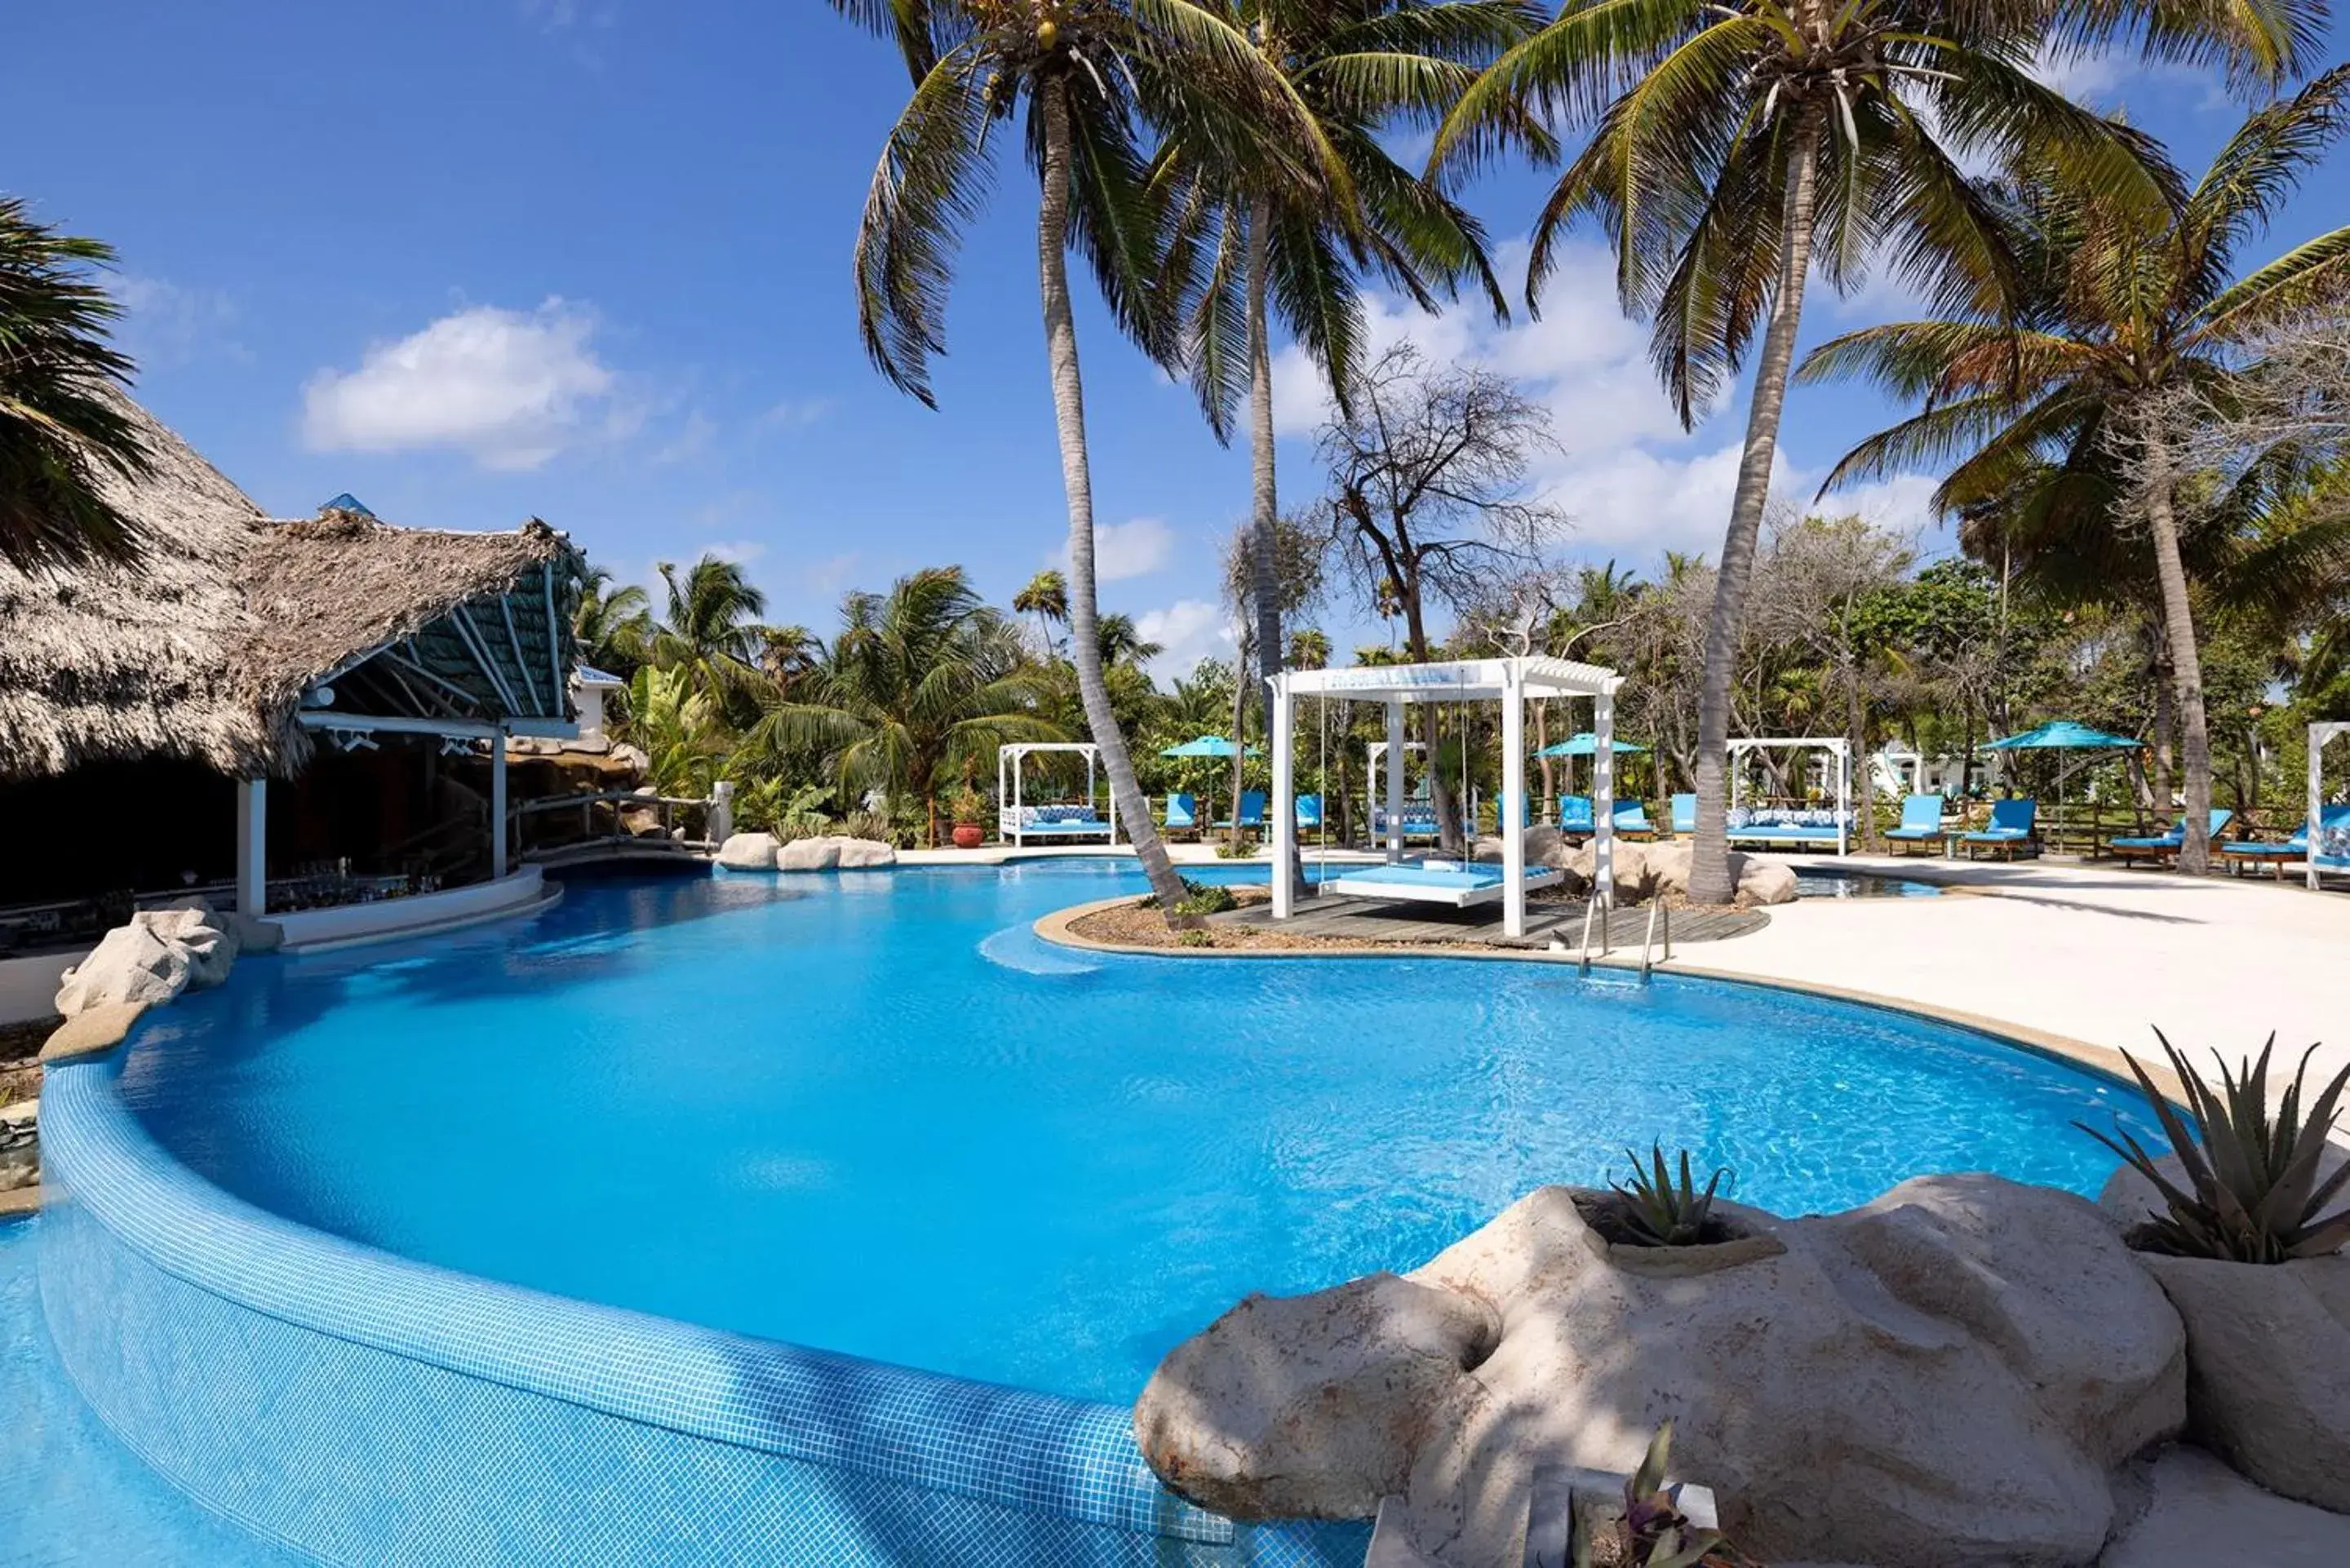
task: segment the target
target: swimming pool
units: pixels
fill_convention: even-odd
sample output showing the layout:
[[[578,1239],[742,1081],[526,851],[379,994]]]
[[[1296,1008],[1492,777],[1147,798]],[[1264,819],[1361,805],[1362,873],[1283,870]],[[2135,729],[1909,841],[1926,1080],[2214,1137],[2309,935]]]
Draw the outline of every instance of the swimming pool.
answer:
[[[705,1325],[1078,1398],[1128,1401],[1163,1353],[1249,1291],[1297,1292],[1419,1262],[1543,1181],[1596,1182],[1653,1138],[1732,1169],[1736,1197],[1785,1213],[1861,1203],[1911,1173],[1979,1168],[2093,1192],[2111,1163],[2069,1120],[2104,1122],[2131,1097],[2109,1080],[1951,1028],[1822,999],[1665,976],[1647,987],[1550,966],[1376,959],[1312,961],[1107,958],[1045,945],[1028,929],[1040,913],[1140,885],[1129,867],[1065,860],[988,868],[579,886],[547,917],[413,946],[244,965],[225,988],[187,998],[142,1030],[121,1071],[123,1098],[173,1158],[267,1212],[465,1273]]]

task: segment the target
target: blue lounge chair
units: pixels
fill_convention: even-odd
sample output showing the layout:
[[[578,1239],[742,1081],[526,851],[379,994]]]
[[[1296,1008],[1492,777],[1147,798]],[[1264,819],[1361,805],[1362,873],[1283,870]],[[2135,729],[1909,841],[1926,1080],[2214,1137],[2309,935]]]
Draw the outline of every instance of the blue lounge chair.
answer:
[[[2183,846],[2186,831],[2186,818],[2182,816],[2168,833],[2159,836],[2122,837],[2111,839],[2109,846],[2117,857],[2126,862],[2140,859],[2160,861],[2176,856]],[[2209,814],[2209,838],[2214,842],[2232,819],[2233,811],[2213,807]]]
[[[1295,796],[1294,805],[1296,826],[1301,831],[1320,829],[1323,823],[1322,798],[1317,794]]]
[[[1183,832],[1198,834],[1201,828],[1196,798],[1190,793],[1170,792],[1166,800],[1164,828],[1168,833]]]
[[[1969,859],[1973,857],[1977,846],[2003,850],[2011,859],[2021,847],[2036,845],[2033,836],[2036,821],[2036,800],[2026,797],[2012,797],[1993,803],[1990,822],[1985,829],[1965,832],[1958,841],[1966,847]]]
[[[1942,825],[1946,799],[1939,794],[1913,794],[1905,797],[1899,826],[1886,832],[1885,837],[1889,841],[1905,844],[1946,844],[1949,836]]]
[[[2244,868],[2269,865],[2277,879],[2282,879],[2284,865],[2308,858],[2310,826],[2305,819],[2286,840],[2272,842],[2240,841],[2219,844],[2218,849],[2232,874],[2241,874]],[[2350,827],[2350,805],[2324,805],[2321,812],[2321,829],[2334,832]],[[2319,856],[2320,867],[2333,867],[2340,857]]]
[[[1592,800],[1586,795],[1565,795],[1558,799],[1558,826],[1562,834],[1573,836],[1589,836],[1596,830]]]
[[[1694,793],[1677,793],[1670,797],[1670,820],[1672,831],[1676,836],[1692,836],[1696,830],[1697,798]]]
[[[1264,791],[1245,791],[1241,794],[1239,826],[1242,829],[1262,829],[1265,825],[1268,796]],[[1235,825],[1230,818],[1217,822],[1214,826],[1220,829],[1232,829]]]
[[[1632,800],[1615,802],[1612,814],[1614,833],[1619,836],[1654,838],[1655,831],[1646,813],[1644,801]]]

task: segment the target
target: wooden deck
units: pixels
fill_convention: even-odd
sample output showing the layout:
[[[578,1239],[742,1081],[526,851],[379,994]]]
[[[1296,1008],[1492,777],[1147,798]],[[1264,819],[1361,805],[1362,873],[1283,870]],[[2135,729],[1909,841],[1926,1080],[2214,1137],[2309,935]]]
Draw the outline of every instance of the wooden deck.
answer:
[[[1269,905],[1255,905],[1211,917],[1213,923],[1276,929],[1297,937],[1386,943],[1475,943],[1503,948],[1544,950],[1555,940],[1574,949],[1581,943],[1586,911],[1583,899],[1529,902],[1526,936],[1509,938],[1501,931],[1502,911],[1498,902],[1461,910],[1431,904],[1326,895],[1302,901],[1295,918],[1274,928]],[[1762,910],[1672,913],[1669,934],[1674,944],[1725,940],[1760,930],[1769,924],[1769,915]],[[1643,907],[1617,909],[1608,916],[1605,943],[1594,921],[1594,948],[1638,949],[1648,929],[1648,909]]]

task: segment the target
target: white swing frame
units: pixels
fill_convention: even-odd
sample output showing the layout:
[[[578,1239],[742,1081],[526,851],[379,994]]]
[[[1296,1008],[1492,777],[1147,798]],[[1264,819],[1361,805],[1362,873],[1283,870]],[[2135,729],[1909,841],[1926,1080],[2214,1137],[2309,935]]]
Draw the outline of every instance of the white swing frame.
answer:
[[[1852,821],[1851,805],[1852,762],[1850,743],[1846,737],[1803,736],[1795,737],[1738,737],[1727,742],[1727,761],[1730,778],[1729,805],[1733,808],[1738,805],[1742,772],[1740,765],[1747,753],[1761,750],[1815,749],[1826,752],[1834,757],[1837,823],[1836,853],[1839,857],[1847,856]]]
[[[1115,847],[1118,840],[1116,793],[1110,790],[1104,828],[1088,824],[1077,830],[1048,825],[1024,826],[1021,822],[1023,765],[1029,755],[1036,753],[1083,753],[1087,759],[1087,805],[1090,810],[1096,790],[1099,747],[1094,742],[1012,742],[998,747],[998,837],[1024,849],[1027,836],[1066,844],[1103,835],[1105,846]]]
[[[1401,756],[1405,746],[1405,704],[1433,701],[1497,701],[1502,707],[1503,784],[1500,824],[1526,822],[1525,701],[1532,697],[1590,697],[1595,699],[1595,898],[1606,906],[1613,888],[1613,699],[1624,681],[1613,670],[1545,656],[1282,671],[1268,680],[1274,777],[1273,821],[1294,821],[1295,787],[1294,699],[1304,696],[1385,701],[1388,755]],[[1503,831],[1503,878],[1498,889],[1505,934],[1518,938],[1525,932],[1525,898],[1530,885],[1525,864],[1525,832]],[[1296,847],[1292,835],[1274,835],[1273,919],[1286,920],[1295,914]],[[1386,861],[1401,863],[1402,768],[1388,769]],[[1458,892],[1367,883],[1364,890],[1381,898],[1454,902]],[[1461,902],[1483,902],[1493,892],[1480,888]]]

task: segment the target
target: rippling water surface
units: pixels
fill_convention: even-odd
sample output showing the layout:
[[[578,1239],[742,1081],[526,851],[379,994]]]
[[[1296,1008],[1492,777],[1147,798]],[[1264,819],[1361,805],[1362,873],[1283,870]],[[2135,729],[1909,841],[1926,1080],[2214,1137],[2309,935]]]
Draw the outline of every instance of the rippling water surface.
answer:
[[[1065,861],[1005,867],[575,885],[562,907],[533,922],[341,956],[245,962],[224,989],[190,997],[143,1032],[123,1081],[145,1122],[172,1151],[226,1189],[284,1215],[429,1262],[563,1293],[961,1375],[1110,1400],[1130,1399],[1163,1352],[1247,1292],[1310,1290],[1375,1268],[1410,1268],[1538,1183],[1597,1181],[1654,1137],[1733,1169],[1738,1198],[1786,1213],[1856,1203],[1916,1172],[1986,1168],[2090,1192],[2111,1163],[2069,1120],[2105,1124],[2130,1097],[2107,1081],[1961,1032],[1835,1002],[1668,977],[1647,988],[1558,966],[1375,960],[1296,961],[1095,957],[1042,944],[1027,929],[1040,913],[1140,884],[1126,866]]]

